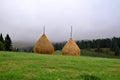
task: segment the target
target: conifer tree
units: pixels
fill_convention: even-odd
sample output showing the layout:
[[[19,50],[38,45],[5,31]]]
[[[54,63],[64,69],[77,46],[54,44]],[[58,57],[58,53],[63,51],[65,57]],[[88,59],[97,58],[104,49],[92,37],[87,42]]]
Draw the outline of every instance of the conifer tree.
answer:
[[[2,35],[2,32],[0,35],[0,40],[3,44],[4,43],[4,39]]]
[[[10,51],[12,50],[12,42],[8,34],[7,34],[5,38],[5,50]]]

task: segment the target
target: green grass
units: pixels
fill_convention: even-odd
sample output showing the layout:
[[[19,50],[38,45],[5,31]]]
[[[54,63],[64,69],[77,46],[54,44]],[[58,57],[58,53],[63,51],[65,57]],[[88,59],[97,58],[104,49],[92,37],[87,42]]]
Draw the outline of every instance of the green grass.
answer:
[[[101,58],[97,57],[81,56],[78,57],[72,56],[52,55],[34,54],[25,53],[21,52],[0,52],[0,80],[120,80],[120,59],[110,58]],[[57,54],[58,52],[54,53]],[[83,54],[84,50],[82,53]],[[88,52],[87,53],[88,55]]]
[[[97,52],[86,50],[81,50],[81,56],[88,56],[95,57],[108,58],[115,58],[116,60],[116,58],[120,59],[120,56],[114,56],[114,54],[107,54],[103,52]],[[110,50],[109,52],[111,53]]]

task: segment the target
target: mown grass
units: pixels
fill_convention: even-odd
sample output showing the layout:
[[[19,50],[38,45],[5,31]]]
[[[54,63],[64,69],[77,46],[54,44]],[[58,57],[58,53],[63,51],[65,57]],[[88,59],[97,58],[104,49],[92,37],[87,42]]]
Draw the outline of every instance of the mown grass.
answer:
[[[53,55],[36,54],[32,54],[21,52],[0,52],[0,80],[120,80],[120,59],[106,58],[93,57],[85,56],[81,56],[77,57],[71,56]],[[57,54],[58,52],[54,53]]]

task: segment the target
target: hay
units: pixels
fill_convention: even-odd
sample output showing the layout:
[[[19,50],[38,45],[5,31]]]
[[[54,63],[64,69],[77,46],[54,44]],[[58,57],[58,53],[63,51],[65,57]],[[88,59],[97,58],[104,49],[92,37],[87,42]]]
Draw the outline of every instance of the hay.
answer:
[[[50,41],[48,39],[46,35],[44,33],[39,40],[35,43],[34,50],[33,49],[34,53],[38,53],[49,54],[53,54],[54,50],[54,48]]]
[[[80,49],[72,38],[70,38],[65,45],[62,50],[62,55],[67,55],[80,56]]]

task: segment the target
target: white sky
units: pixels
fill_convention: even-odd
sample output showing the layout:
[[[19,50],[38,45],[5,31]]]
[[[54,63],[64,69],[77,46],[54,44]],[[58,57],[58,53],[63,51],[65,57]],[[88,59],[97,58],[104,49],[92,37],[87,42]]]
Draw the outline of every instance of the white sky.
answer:
[[[120,0],[0,0],[0,33],[4,33],[2,34],[5,35],[8,33],[14,41],[19,40],[31,41],[35,41],[42,35],[43,31],[43,27],[45,24],[46,28],[46,34],[50,40],[51,41],[67,41],[70,35],[70,27],[72,24],[73,28],[73,38],[76,40],[88,39],[105,38],[110,38],[114,36],[119,36],[120,38]]]

